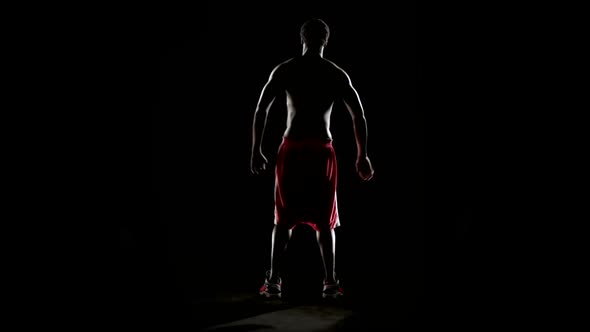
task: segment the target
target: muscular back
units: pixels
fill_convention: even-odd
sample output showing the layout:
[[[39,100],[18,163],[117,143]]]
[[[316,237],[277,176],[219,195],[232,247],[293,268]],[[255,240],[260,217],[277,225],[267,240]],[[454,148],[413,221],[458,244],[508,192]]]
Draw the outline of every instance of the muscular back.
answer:
[[[320,53],[305,55],[291,59],[275,67],[261,93],[254,116],[251,168],[254,173],[264,170],[267,162],[261,150],[261,142],[268,112],[275,101],[286,102],[288,111],[287,124],[283,137],[297,139],[317,138],[322,139],[331,139],[330,126],[330,117],[335,101],[341,100],[350,113],[352,118],[357,148],[357,169],[361,178],[368,180],[373,176],[373,170],[366,153],[367,127],[364,112],[360,99],[347,74],[333,63],[323,58]]]
[[[281,102],[284,96],[287,107],[287,122],[284,137],[300,139],[310,138],[331,139],[330,126],[330,118],[333,105],[337,99],[342,98],[344,90],[348,82],[346,74],[331,62],[318,56],[302,56],[292,59],[278,66],[273,74],[273,79],[276,79],[278,92],[276,101]]]

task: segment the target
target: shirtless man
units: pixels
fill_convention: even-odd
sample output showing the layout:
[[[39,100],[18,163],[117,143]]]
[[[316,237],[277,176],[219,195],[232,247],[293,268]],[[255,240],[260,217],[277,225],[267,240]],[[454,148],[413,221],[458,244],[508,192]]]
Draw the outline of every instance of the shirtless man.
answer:
[[[261,149],[261,142],[268,112],[275,101],[286,102],[288,110],[286,129],[278,151],[275,172],[275,224],[272,235],[271,266],[259,294],[268,297],[281,296],[280,262],[293,228],[300,223],[306,223],[316,230],[325,273],[323,297],[337,297],[343,294],[335,273],[335,235],[334,228],[340,225],[338,214],[336,194],[337,166],[330,129],[330,118],[333,105],[338,100],[342,100],[352,117],[357,149],[356,171],[362,180],[371,180],[374,171],[367,155],[367,127],[363,109],[358,95],[345,71],[322,57],[329,35],[329,29],[325,22],[319,19],[312,19],[303,24],[300,32],[303,49],[302,55],[284,62],[275,67],[261,93],[254,116],[251,162],[251,171],[256,174],[266,171],[268,162]]]

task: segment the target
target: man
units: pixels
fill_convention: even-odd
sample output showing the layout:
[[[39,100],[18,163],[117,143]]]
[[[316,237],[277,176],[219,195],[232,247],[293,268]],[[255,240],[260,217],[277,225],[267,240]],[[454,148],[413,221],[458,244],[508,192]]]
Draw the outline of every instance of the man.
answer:
[[[288,111],[286,129],[277,154],[275,173],[275,224],[272,236],[271,265],[259,294],[268,297],[281,296],[280,262],[293,228],[298,224],[306,223],[316,230],[325,273],[323,297],[338,297],[344,294],[335,275],[335,227],[340,225],[336,199],[337,165],[330,129],[330,118],[333,105],[337,101],[343,101],[352,117],[357,149],[356,171],[363,180],[371,180],[374,171],[367,155],[367,127],[363,109],[357,93],[345,71],[322,57],[329,35],[329,28],[323,20],[313,19],[303,23],[300,33],[303,50],[302,55],[282,63],[275,67],[261,93],[254,116],[251,170],[255,175],[267,170],[267,160],[261,149],[261,142],[268,112],[275,101],[286,102]]]

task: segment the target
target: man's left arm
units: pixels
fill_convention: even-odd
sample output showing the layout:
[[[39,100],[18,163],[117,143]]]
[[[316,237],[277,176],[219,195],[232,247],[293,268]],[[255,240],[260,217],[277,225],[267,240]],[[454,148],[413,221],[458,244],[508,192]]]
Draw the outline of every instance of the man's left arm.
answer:
[[[272,72],[268,81],[263,88],[254,114],[252,134],[251,168],[252,173],[257,174],[266,169],[267,164],[267,160],[264,155],[261,148],[262,140],[268,114],[274,101],[280,90],[280,81],[277,73],[280,69],[280,64]]]

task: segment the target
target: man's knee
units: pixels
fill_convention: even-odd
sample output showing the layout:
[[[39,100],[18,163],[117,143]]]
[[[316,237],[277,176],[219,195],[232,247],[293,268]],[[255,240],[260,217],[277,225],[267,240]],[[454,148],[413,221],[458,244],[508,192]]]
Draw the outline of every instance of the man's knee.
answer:
[[[334,230],[333,228],[328,225],[325,226],[317,225],[313,228],[315,228],[316,232],[318,232],[318,234],[329,234],[333,232]]]
[[[292,228],[287,225],[279,224],[275,224],[274,229],[274,231],[276,234],[287,235],[290,233],[291,229]]]

